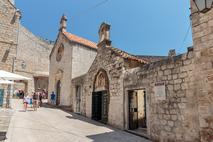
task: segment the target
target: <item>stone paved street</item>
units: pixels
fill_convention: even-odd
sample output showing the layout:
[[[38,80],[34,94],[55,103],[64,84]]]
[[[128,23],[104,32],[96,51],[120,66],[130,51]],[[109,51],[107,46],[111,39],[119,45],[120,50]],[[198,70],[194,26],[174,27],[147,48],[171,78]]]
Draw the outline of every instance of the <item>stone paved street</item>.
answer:
[[[4,140],[6,132],[7,132],[9,126],[11,115],[12,117],[13,111],[10,109],[0,109],[0,142],[2,142],[2,140]]]
[[[16,108],[10,124],[6,142],[93,142],[148,142],[148,140],[142,138],[110,127],[101,124],[85,118],[81,116],[74,114],[70,114],[61,110],[52,108],[40,108],[36,113],[30,109],[26,112],[23,112],[21,102],[21,100],[13,100],[13,108]]]

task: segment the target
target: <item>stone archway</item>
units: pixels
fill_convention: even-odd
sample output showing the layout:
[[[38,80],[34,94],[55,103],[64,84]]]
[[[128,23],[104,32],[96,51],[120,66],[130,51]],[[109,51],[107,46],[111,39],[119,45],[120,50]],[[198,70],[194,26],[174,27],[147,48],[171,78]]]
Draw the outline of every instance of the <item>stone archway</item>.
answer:
[[[55,77],[55,82],[56,80],[55,84],[56,98],[56,104],[57,106],[60,105],[61,95],[61,88],[62,84],[61,81],[63,77],[63,70],[60,69],[56,72]]]
[[[93,88],[92,101],[92,119],[103,122],[103,123],[107,123],[108,121],[109,103],[110,99],[109,94],[109,80],[107,74],[105,70],[101,69],[102,70],[99,70],[95,77],[94,82]]]

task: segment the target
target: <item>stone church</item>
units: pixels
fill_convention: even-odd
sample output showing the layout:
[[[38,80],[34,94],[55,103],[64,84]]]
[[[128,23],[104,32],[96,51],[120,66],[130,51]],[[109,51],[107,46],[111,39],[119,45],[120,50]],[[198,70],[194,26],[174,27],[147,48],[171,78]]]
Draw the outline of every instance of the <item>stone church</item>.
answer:
[[[76,77],[83,75],[88,71],[96,56],[97,52],[97,48],[96,43],[93,42],[86,39],[70,33],[66,31],[67,25],[67,20],[66,16],[62,16],[60,23],[60,27],[59,31],[58,36],[55,43],[50,55],[50,66],[49,87],[49,96],[52,91],[53,91],[57,94],[56,101],[56,105],[63,106],[71,106],[71,94],[72,90],[71,85],[71,80]]]
[[[1,0],[0,3],[0,70],[4,70],[10,72],[22,75],[31,79],[27,81],[17,81],[14,86],[14,89],[23,89],[26,93],[30,93],[33,91],[37,91],[38,88],[44,89],[48,89],[49,64],[49,55],[53,46],[52,42],[48,41],[36,36],[32,33],[20,23],[21,16],[21,12],[15,6],[15,0]],[[3,99],[6,95],[8,91],[8,85],[1,85],[0,96],[0,106],[2,105]]]
[[[168,57],[148,56],[139,56],[131,55],[111,45],[110,34],[110,25],[104,23],[100,26],[99,33],[99,41],[96,48],[95,53],[86,71],[79,75],[74,76],[69,79],[69,86],[70,88],[68,96],[70,103],[68,103],[74,112],[79,113],[94,120],[117,127],[123,130],[138,134],[156,141],[165,142],[171,141],[182,142],[208,142],[213,141],[213,66],[213,42],[212,38],[213,32],[213,8],[205,13],[199,13],[193,0],[191,1],[193,41],[194,45],[188,49],[186,53],[177,56],[174,49],[170,51]],[[80,64],[69,68],[71,75],[73,68],[79,68]],[[62,76],[63,72],[58,74],[55,70],[55,78]],[[57,86],[57,83],[53,82],[52,87]],[[53,59],[55,64],[57,63],[55,56]],[[66,58],[65,52],[62,58]],[[60,68],[67,68],[66,65]],[[61,53],[59,49],[57,53]]]

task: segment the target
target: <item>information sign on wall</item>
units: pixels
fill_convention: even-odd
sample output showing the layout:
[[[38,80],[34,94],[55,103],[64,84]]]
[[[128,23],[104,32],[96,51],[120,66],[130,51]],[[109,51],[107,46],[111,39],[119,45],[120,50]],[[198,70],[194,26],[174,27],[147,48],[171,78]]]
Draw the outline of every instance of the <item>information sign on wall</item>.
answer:
[[[163,82],[158,82],[156,83],[155,84],[154,89],[154,93],[157,100],[166,100],[166,90],[165,83]]]

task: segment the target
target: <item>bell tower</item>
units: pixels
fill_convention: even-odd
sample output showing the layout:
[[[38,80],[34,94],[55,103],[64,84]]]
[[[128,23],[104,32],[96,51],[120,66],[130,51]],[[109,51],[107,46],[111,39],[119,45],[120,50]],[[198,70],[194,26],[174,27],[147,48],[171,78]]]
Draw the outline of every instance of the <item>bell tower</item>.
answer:
[[[111,46],[110,33],[110,28],[111,26],[110,25],[106,23],[102,23],[99,29],[99,33],[98,31],[99,35],[99,41],[97,46],[100,48],[100,47],[107,46]]]
[[[60,29],[58,30],[62,32],[66,31],[67,27],[67,18],[64,14],[61,18],[60,25]]]

